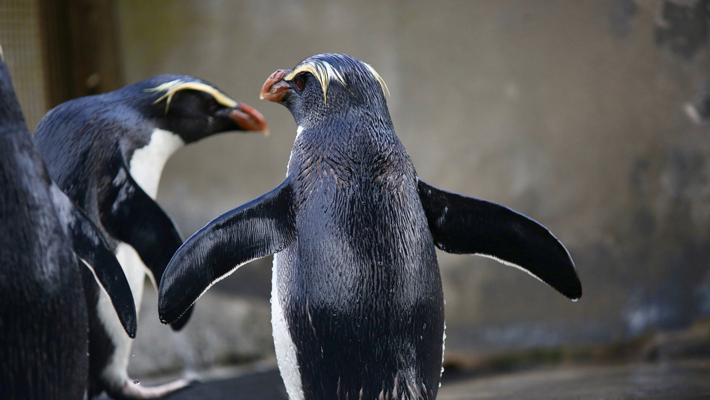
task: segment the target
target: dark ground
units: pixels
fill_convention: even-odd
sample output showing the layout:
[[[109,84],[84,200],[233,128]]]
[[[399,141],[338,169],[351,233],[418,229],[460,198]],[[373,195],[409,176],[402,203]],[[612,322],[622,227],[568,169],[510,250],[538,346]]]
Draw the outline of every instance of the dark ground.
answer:
[[[562,366],[512,373],[481,376],[459,373],[444,379],[438,396],[438,400],[573,400],[617,400],[644,399],[663,400],[710,399],[710,360],[701,360],[597,366]],[[278,370],[257,372],[233,378],[202,383],[170,396],[169,400],[192,400],[196,399],[211,400],[287,400],[285,392]]]
[[[234,378],[201,383],[168,397],[171,400],[186,400],[191,399],[218,400],[228,399],[233,400],[288,400],[286,392],[278,370],[274,370],[266,372],[258,372]]]
[[[439,400],[633,400],[639,399],[670,400],[710,399],[710,320],[702,320],[685,330],[674,332],[655,332],[628,342],[605,346],[572,349],[556,348],[504,354],[473,362],[451,356],[442,378],[442,385],[438,396]],[[204,373],[203,382],[167,397],[171,400],[287,400],[286,392],[279,374],[275,367],[275,360],[265,360],[249,365],[214,368]],[[145,378],[145,383],[151,385],[163,383],[177,378],[173,376],[160,379]],[[99,400],[109,400],[104,396]]]

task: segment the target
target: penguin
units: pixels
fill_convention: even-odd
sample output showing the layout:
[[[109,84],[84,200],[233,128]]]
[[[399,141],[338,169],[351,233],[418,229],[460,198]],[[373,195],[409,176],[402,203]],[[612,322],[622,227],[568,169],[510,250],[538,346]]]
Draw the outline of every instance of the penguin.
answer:
[[[87,390],[88,368],[88,311],[81,272],[86,269],[98,282],[109,297],[112,310],[120,322],[123,337],[134,338],[136,330],[136,312],[129,284],[117,260],[99,231],[84,212],[75,206],[51,179],[33,142],[14,92],[9,72],[0,48],[0,222],[3,232],[0,236],[0,391],[3,399],[83,399]]]
[[[213,220],[187,240],[174,255],[163,275],[159,292],[159,315],[164,324],[178,319],[209,287],[250,260],[274,254],[272,289],[272,326],[278,365],[290,399],[436,399],[442,370],[444,342],[444,299],[435,248],[457,254],[476,254],[493,258],[526,271],[573,300],[583,293],[573,260],[561,242],[543,225],[502,205],[438,189],[420,179],[409,156],[396,135],[385,98],[387,86],[372,66],[344,54],[321,54],[307,58],[292,69],[273,72],[262,88],[261,97],[288,107],[298,127],[288,166],[286,179],[272,191]]]
[[[138,309],[141,301],[145,275],[149,276],[156,287],[171,256],[183,241],[175,224],[155,200],[161,173],[167,159],[179,148],[214,134],[230,131],[269,131],[262,115],[248,104],[236,102],[210,83],[193,77],[180,75],[159,75],[109,93],[80,98],[66,102],[49,111],[40,122],[34,134],[35,143],[46,162],[51,176],[75,203],[86,211],[102,231],[125,271]],[[114,399],[157,398],[187,386],[190,382],[181,379],[156,387],[137,385],[128,377],[127,368],[132,343],[121,335],[114,315],[107,306],[106,297],[95,289],[89,296],[90,309],[90,398],[104,391]],[[171,326],[178,331],[187,320],[188,315]]]

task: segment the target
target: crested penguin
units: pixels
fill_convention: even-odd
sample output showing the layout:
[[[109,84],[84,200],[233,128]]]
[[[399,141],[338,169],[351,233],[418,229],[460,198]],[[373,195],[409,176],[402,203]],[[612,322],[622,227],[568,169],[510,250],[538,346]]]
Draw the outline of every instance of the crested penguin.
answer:
[[[50,178],[43,161],[33,142],[14,92],[9,71],[0,49],[0,224],[3,230],[0,240],[0,391],[3,399],[85,399],[88,376],[88,307],[85,297],[85,283],[82,278],[82,270],[86,270],[92,281],[97,280],[110,300],[108,305],[119,321],[120,335],[128,339],[135,336],[137,318],[134,302],[128,282],[120,265],[98,229],[84,212],[75,206]]]
[[[173,252],[182,244],[182,238],[172,220],[154,199],[157,195],[160,176],[166,160],[180,147],[217,133],[232,131],[268,131],[266,122],[260,113],[245,103],[238,103],[212,84],[193,77],[181,75],[159,75],[106,94],[84,97],[66,102],[49,111],[39,123],[34,136],[35,142],[46,162],[51,176],[73,201],[87,212],[105,235],[126,273],[138,308],[140,304],[146,272],[156,286]],[[89,296],[90,309],[90,398],[104,391],[113,398],[156,398],[185,387],[190,383],[182,379],[155,387],[136,386],[126,373],[132,343],[120,334],[115,316],[107,306],[106,297],[95,289]],[[171,326],[178,331],[187,320],[188,314]]]
[[[435,399],[442,370],[444,338],[444,300],[435,247],[451,253],[484,255],[523,269],[573,300],[583,294],[575,266],[564,245],[541,224],[502,205],[438,189],[420,179],[407,152],[395,133],[385,96],[388,90],[381,76],[369,65],[344,54],[321,54],[307,58],[291,70],[278,70],[265,81],[261,97],[288,107],[298,127],[285,179],[276,189],[213,220],[185,242],[175,254],[164,272],[159,291],[159,315],[164,324],[178,319],[210,286],[250,260],[274,254],[272,289],[272,325],[278,365],[290,399]]]

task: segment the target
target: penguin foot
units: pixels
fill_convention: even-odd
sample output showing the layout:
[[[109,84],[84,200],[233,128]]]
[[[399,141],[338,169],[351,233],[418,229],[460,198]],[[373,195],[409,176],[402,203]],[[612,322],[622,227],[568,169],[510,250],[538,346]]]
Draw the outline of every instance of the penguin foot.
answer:
[[[195,383],[196,381],[184,379],[180,379],[158,386],[147,387],[141,386],[138,381],[127,381],[123,387],[116,393],[109,394],[111,398],[118,400],[141,399],[155,399],[164,397],[179,390],[185,389]]]

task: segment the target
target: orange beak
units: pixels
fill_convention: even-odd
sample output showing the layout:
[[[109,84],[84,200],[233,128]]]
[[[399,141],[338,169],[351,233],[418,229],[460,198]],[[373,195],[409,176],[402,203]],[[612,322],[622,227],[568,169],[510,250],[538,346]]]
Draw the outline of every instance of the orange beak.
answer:
[[[252,107],[245,103],[239,103],[235,109],[229,113],[229,117],[243,129],[247,131],[264,131],[265,136],[269,135],[268,125],[265,120],[262,114]]]
[[[266,99],[273,102],[280,102],[291,88],[289,84],[283,81],[283,79],[289,71],[287,70],[279,69],[272,74],[265,82],[260,93],[260,99]]]

